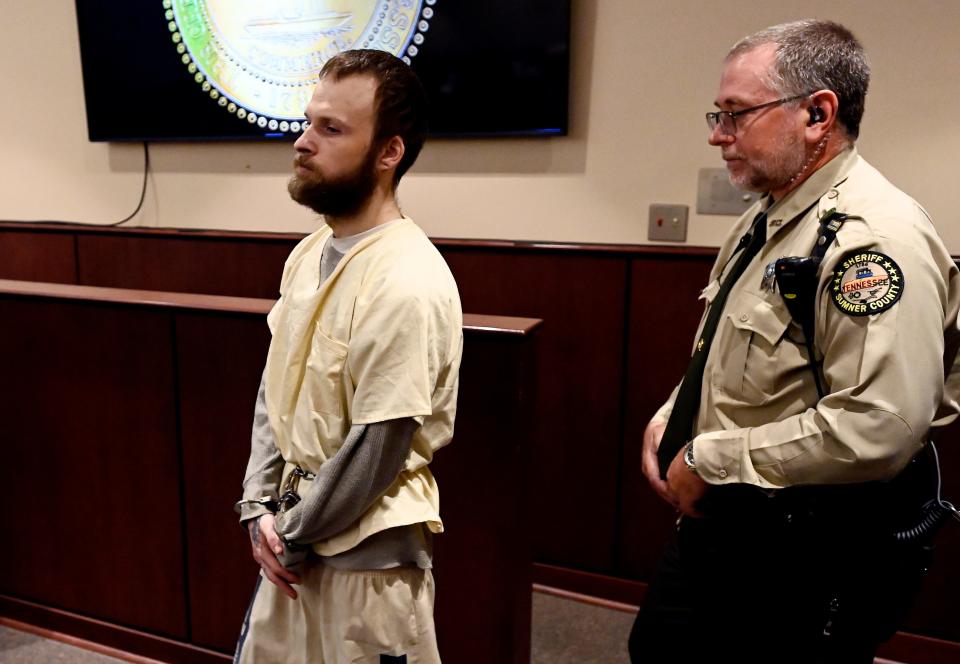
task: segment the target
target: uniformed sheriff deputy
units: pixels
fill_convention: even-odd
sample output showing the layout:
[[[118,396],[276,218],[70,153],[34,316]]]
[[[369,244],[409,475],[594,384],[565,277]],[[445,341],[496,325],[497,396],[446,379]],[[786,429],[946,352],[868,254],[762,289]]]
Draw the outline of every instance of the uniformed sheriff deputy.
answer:
[[[766,195],[740,218],[722,247],[701,297],[707,305],[684,379],[648,425],[643,438],[643,471],[653,489],[681,512],[676,539],[668,548],[632,631],[629,646],[633,662],[872,662],[877,646],[892,635],[907,611],[930,561],[932,531],[944,512],[932,480],[931,433],[957,416],[959,272],[922,207],[894,186],[860,156],[856,147],[870,71],[861,45],[845,27],[829,21],[803,20],[767,28],[737,43],[726,57],[714,111],[707,114],[710,144],[719,147],[733,185]],[[795,301],[808,291],[809,320]],[[787,276],[810,281],[796,285]]]
[[[403,662],[440,663],[433,619],[432,534],[442,532],[437,485],[428,466],[435,451],[452,440],[462,343],[462,318],[458,290],[446,263],[424,233],[398,207],[395,187],[417,156],[426,134],[425,96],[416,75],[401,60],[380,50],[348,50],[326,61],[306,113],[310,125],[296,142],[295,172],[288,188],[293,199],[325,217],[326,225],[300,242],[286,262],[280,286],[281,296],[268,317],[272,338],[255,410],[252,447],[239,508],[261,575],[238,642],[234,661],[247,663],[328,664]]]

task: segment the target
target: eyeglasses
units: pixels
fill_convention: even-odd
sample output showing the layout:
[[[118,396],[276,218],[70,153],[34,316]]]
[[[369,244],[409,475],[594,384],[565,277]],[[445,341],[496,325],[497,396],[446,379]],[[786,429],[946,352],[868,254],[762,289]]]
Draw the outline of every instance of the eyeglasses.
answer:
[[[765,108],[782,104],[808,96],[812,93],[801,94],[768,102],[734,112],[728,111],[719,111],[706,113],[706,120],[710,131],[713,132],[719,124],[722,133],[726,135],[731,135],[735,134],[737,130],[736,123],[736,117]]]

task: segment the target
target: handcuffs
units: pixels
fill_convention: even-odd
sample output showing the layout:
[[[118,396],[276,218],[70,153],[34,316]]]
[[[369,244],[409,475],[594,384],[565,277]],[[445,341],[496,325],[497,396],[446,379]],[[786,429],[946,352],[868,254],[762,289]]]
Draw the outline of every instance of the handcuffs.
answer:
[[[286,512],[301,501],[301,497],[298,492],[300,479],[304,479],[309,481],[315,478],[317,474],[304,470],[298,465],[293,468],[284,481],[279,498],[269,495],[254,499],[246,499],[238,501],[235,505],[235,510],[239,511],[243,505],[262,505],[274,514]]]

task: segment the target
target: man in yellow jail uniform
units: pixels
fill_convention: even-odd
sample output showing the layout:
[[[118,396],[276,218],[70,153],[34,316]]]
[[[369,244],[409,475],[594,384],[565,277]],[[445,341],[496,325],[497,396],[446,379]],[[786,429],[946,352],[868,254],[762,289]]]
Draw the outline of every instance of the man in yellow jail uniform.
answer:
[[[935,466],[928,443],[933,430],[956,418],[959,285],[958,270],[924,210],[865,161],[855,148],[870,72],[862,47],[847,29],[833,22],[808,20],[770,27],[737,43],[725,60],[714,112],[707,114],[710,144],[720,148],[733,184],[766,195],[739,219],[721,249],[702,297],[706,307],[685,378],[646,427],[642,470],[656,492],[681,512],[676,539],[668,548],[632,631],[629,646],[633,662],[804,662],[868,663],[902,620],[929,564],[934,527],[918,527],[928,515],[941,522],[949,511],[936,502]],[[809,291],[808,311],[795,305]]]
[[[444,261],[422,231],[398,210],[396,184],[417,157],[425,136],[425,99],[419,82],[405,63],[382,51],[358,50],[343,52],[326,63],[305,114],[310,124],[296,143],[295,173],[289,187],[292,198],[325,216],[326,226],[301,241],[285,263],[278,301],[268,317],[272,338],[255,411],[251,453],[239,507],[261,575],[237,645],[236,662],[439,663],[433,620],[432,534],[442,532],[437,485],[428,466],[434,453],[452,438],[462,343],[462,317],[457,287]]]

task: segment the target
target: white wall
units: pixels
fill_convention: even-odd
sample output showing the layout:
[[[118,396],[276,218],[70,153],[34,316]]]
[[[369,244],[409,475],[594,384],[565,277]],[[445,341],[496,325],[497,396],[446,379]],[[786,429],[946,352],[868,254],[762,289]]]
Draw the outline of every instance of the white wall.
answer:
[[[690,245],[717,245],[733,218],[695,214],[697,169],[722,165],[716,152],[707,145],[703,115],[712,105],[723,55],[737,38],[773,23],[808,16],[831,18],[849,25],[868,48],[874,72],[860,143],[861,153],[930,211],[952,253],[960,253],[960,169],[955,164],[960,152],[960,5],[957,0],[823,0],[759,2],[743,0],[705,1],[574,0],[571,136],[562,138],[430,142],[400,190],[403,208],[433,236],[625,243],[646,243],[647,208],[653,201],[691,205]],[[140,197],[142,146],[87,142],[74,3],[67,0],[7,0],[0,30],[0,79],[5,84],[0,118],[0,219],[50,219],[102,223],[126,217]],[[285,186],[291,157],[290,145],[241,144],[150,144],[152,170],[145,209],[132,223],[147,226],[308,232],[317,226],[312,214],[286,200]],[[163,99],[143,99],[140,104],[163,104]],[[510,100],[490,98],[499,109]]]

